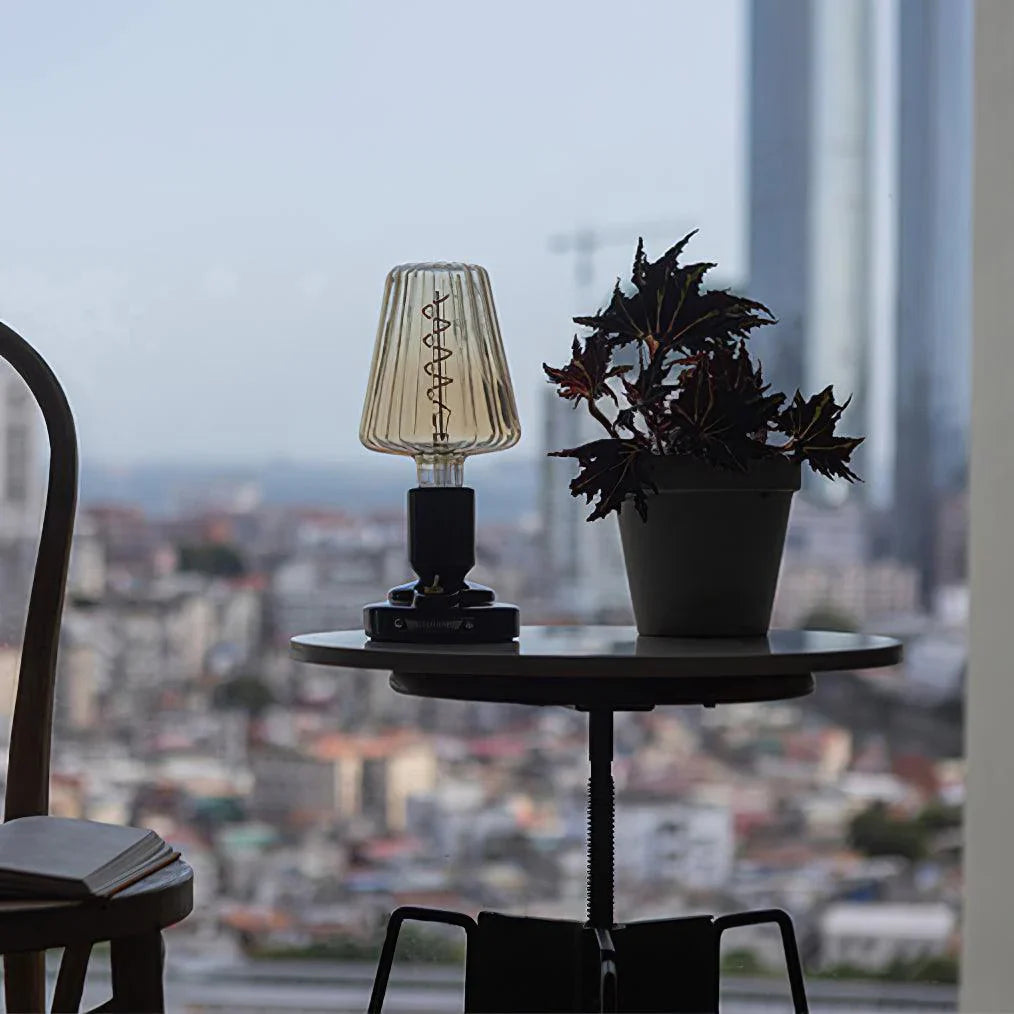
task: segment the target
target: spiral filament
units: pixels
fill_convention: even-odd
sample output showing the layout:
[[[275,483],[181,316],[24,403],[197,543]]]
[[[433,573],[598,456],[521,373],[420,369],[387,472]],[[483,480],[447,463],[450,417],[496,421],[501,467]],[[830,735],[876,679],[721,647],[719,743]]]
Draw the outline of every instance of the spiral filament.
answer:
[[[425,392],[432,406],[433,443],[447,442],[448,438],[447,425],[451,412],[443,398],[444,389],[454,382],[445,372],[445,361],[451,357],[452,353],[443,343],[443,333],[451,327],[451,321],[443,316],[443,303],[450,299],[449,295],[441,296],[438,290],[434,290],[433,301],[422,308],[422,314],[432,325],[431,331],[423,336],[422,340],[425,346],[431,350],[431,359],[423,364],[423,368],[433,384]]]

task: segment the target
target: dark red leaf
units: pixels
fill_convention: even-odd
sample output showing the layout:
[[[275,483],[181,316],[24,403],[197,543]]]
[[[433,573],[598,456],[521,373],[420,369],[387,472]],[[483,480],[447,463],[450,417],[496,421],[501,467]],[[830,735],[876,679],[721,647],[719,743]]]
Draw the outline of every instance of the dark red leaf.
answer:
[[[784,453],[789,453],[792,460],[808,462],[813,470],[830,478],[843,478],[853,482],[859,478],[849,467],[851,455],[864,439],[835,436],[835,428],[851,398],[841,405],[835,403],[832,386],[828,387],[807,400],[797,391],[791,403],[780,415],[777,421],[777,429],[789,437],[789,441],[782,449]]]
[[[631,277],[635,292],[627,296],[617,283],[610,304],[593,317],[574,317],[575,323],[590,327],[616,345],[642,342],[652,355],[660,348],[667,354],[676,349],[696,353],[707,341],[729,343],[738,338],[746,338],[754,328],[775,322],[769,310],[761,303],[720,290],[701,291],[701,283],[706,274],[715,264],[704,262],[680,266],[679,256],[695,232],[691,232],[653,263],[644,255],[643,240],[639,240]]]
[[[596,500],[596,506],[586,520],[592,520],[603,517],[612,511],[618,511],[624,500],[631,499],[641,518],[647,518],[646,491],[657,491],[650,478],[647,456],[643,448],[633,441],[604,438],[575,448],[554,452],[551,456],[576,458],[580,466],[578,474],[569,485],[573,496],[585,496],[587,503]]]
[[[579,339],[575,336],[572,347],[572,361],[562,368],[553,368],[544,363],[543,368],[549,379],[557,385],[559,396],[571,400],[584,399],[594,401],[605,395],[617,402],[616,396],[607,383],[609,379],[620,376],[630,370],[630,366],[611,366],[612,350],[605,342],[597,341],[593,337],[586,340],[583,349]]]
[[[776,419],[784,399],[782,394],[768,395],[759,366],[755,368],[742,341],[735,349],[722,347],[689,359],[679,379],[679,392],[668,407],[677,421],[665,453],[690,454],[720,466],[743,470],[750,460],[770,456],[778,451],[766,443],[767,430]]]

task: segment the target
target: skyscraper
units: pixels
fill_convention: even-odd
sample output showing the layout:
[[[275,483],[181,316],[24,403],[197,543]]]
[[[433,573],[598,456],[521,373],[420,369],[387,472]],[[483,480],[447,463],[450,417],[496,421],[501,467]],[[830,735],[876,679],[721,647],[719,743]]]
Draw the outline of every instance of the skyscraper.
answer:
[[[850,428],[860,424],[868,430],[866,383],[868,372],[870,309],[869,303],[870,195],[872,146],[870,134],[870,13],[867,0],[813,0],[813,70],[809,258],[810,263],[805,376],[806,394],[832,384],[839,398],[853,396],[848,415]],[[840,495],[847,487],[839,483],[834,490]]]
[[[789,393],[804,385],[804,353],[807,330],[810,264],[810,198],[812,130],[811,99],[813,78],[812,7],[810,0],[753,0],[750,10],[749,125],[749,294],[768,304],[780,323],[760,333],[753,344],[770,382]]]
[[[37,407],[25,384],[6,367],[0,373],[0,540],[36,538],[39,521],[39,477],[37,471],[37,436],[38,430]]]
[[[541,465],[540,504],[543,521],[543,549],[545,574],[560,610],[591,619],[616,618],[629,612],[630,606],[618,526],[613,517],[593,522],[584,520],[592,508],[583,499],[571,496],[569,485],[578,468],[576,460],[544,457]],[[581,405],[560,399],[555,388],[547,385],[543,399],[544,452],[577,446],[604,435],[599,425]]]
[[[753,346],[774,386],[791,396],[798,387],[808,394],[832,384],[839,399],[853,398],[846,420],[849,432],[873,434],[857,455],[856,465],[870,480],[862,487],[832,484],[807,475],[810,491],[823,500],[859,495],[882,501],[888,497],[890,441],[881,440],[888,425],[885,392],[874,369],[878,344],[889,340],[890,305],[877,283],[884,278],[885,238],[872,221],[892,180],[886,163],[889,153],[877,115],[889,83],[878,63],[876,45],[887,0],[753,0],[751,7],[749,233],[750,293],[770,306],[780,323],[759,337]]]
[[[0,368],[0,640],[19,644],[38,542],[42,486],[36,454],[39,429],[38,409],[25,384],[5,363]]]
[[[920,567],[927,603],[935,582],[936,507],[941,495],[961,484],[967,455],[967,431],[970,399],[971,257],[972,5],[951,0],[901,0],[899,31],[898,276],[896,375],[895,543],[901,559]]]
[[[555,387],[547,385],[542,389],[543,455],[540,461],[540,514],[542,521],[542,548],[544,568],[549,585],[565,594],[571,594],[577,582],[580,527],[583,522],[580,503],[571,496],[568,486],[574,471],[574,460],[549,457],[550,452],[577,446],[584,442],[579,419],[573,404],[560,398]]]
[[[846,420],[848,431],[867,435],[856,464],[868,482],[860,489],[836,485],[833,494],[861,494],[880,507],[893,506],[892,554],[921,570],[924,602],[932,596],[937,501],[962,482],[969,406],[972,26],[972,5],[962,0],[752,0],[750,91],[750,283],[752,295],[768,303],[783,322],[774,331],[769,375],[780,387],[817,389],[832,382],[839,397],[854,395]],[[765,334],[754,348],[763,356]]]

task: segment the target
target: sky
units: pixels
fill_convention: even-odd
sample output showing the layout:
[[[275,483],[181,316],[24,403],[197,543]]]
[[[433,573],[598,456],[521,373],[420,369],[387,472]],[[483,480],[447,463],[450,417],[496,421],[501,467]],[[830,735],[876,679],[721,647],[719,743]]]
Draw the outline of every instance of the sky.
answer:
[[[726,278],[743,273],[745,12],[741,0],[513,0],[509,3],[309,0],[3,0],[0,9],[0,318],[33,342],[60,376],[75,410],[84,459],[116,464],[157,461],[223,463],[362,461],[357,433],[385,274],[397,262],[466,259],[489,269],[525,434],[516,454],[540,452],[542,361],[566,360],[574,314],[594,311],[618,274],[627,274],[638,231],[644,231],[650,254],[695,226],[702,230],[690,252],[719,263]],[[550,236],[596,226],[619,238],[596,254],[594,285],[578,292],[572,258],[550,250]]]

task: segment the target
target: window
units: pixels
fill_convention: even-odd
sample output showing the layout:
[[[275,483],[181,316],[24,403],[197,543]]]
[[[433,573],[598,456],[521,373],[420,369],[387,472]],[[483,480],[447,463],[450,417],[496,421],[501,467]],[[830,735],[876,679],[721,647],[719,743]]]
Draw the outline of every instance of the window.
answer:
[[[534,623],[630,623],[623,559],[613,521],[591,525],[569,489],[571,463],[544,453],[589,439],[591,423],[547,388],[541,365],[565,360],[577,315],[593,312],[627,276],[639,234],[652,257],[696,226],[691,252],[721,265],[708,279],[766,302],[780,321],[751,339],[768,381],[790,393],[831,384],[851,402],[847,429],[868,436],[856,458],[865,482],[848,489],[809,482],[795,501],[776,605],[777,625],[869,630],[905,637],[909,661],[893,672],[825,676],[810,699],[745,707],[621,714],[616,729],[622,849],[617,912],[623,916],[781,904],[797,915],[807,954],[825,954],[821,915],[830,904],[888,906],[900,884],[971,926],[973,978],[996,992],[969,992],[975,1010],[1014,990],[1002,949],[1008,898],[999,844],[1010,853],[1004,806],[992,805],[970,837],[980,887],[965,898],[962,861],[964,691],[969,654],[966,531],[969,511],[984,515],[970,553],[984,583],[973,594],[972,681],[994,679],[970,705],[971,738],[987,744],[978,771],[989,804],[1005,798],[1008,661],[1008,532],[1014,496],[1004,483],[1011,364],[998,339],[1010,330],[1001,293],[1013,277],[1006,120],[1010,3],[980,0],[986,56],[972,52],[971,0],[565,0],[503,4],[218,3],[62,5],[59,19],[29,3],[4,16],[0,84],[17,99],[0,110],[5,155],[0,171],[0,299],[4,319],[36,343],[63,381],[81,429],[80,540],[89,578],[68,601],[59,681],[66,698],[54,739],[54,809],[99,819],[149,821],[177,840],[198,871],[201,912],[169,937],[184,962],[208,934],[256,959],[372,961],[394,892],[456,905],[582,919],[586,717],[565,711],[417,700],[392,693],[385,673],[342,673],[292,664],[285,645],[295,631],[359,625],[362,607],[409,577],[403,521],[412,463],[362,451],[356,436],[385,271],[403,260],[464,256],[490,269],[525,436],[518,448],[466,466],[477,493],[479,563],[474,572]],[[18,384],[0,411],[0,486],[7,504],[37,505],[44,437]],[[972,57],[989,60],[976,157],[996,174],[977,184],[987,234],[972,273]],[[833,938],[835,962],[888,976],[892,931],[860,928]],[[0,590],[25,587],[37,535],[9,534],[0,515]],[[954,1006],[960,927],[924,986],[933,1004]],[[973,301],[986,329],[982,396],[967,385]],[[764,939],[743,934],[744,968],[763,973],[779,961]],[[977,410],[983,451],[970,494],[967,475],[969,417]],[[308,974],[292,1001],[326,1002]],[[456,957],[420,936],[413,956]],[[606,51],[608,70],[574,69]],[[897,944],[916,962],[916,940]]]

